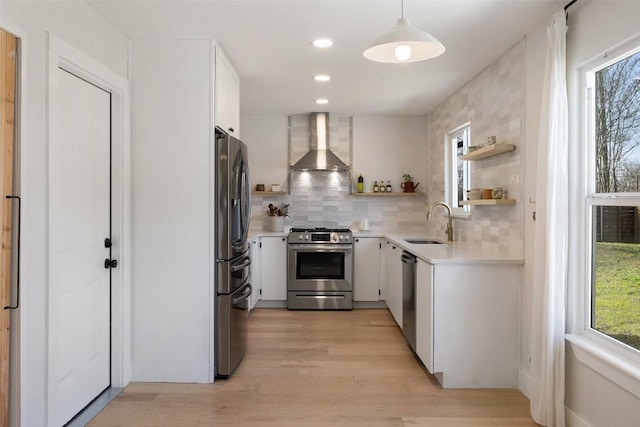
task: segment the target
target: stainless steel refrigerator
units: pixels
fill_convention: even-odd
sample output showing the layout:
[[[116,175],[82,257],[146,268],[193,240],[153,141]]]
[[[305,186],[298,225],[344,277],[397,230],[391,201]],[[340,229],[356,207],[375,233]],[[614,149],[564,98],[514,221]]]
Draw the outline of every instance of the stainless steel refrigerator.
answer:
[[[248,237],[251,203],[251,189],[248,166],[247,147],[243,142],[225,133],[222,129],[216,128],[215,135],[216,169],[215,188],[216,229],[215,231],[216,283],[215,371],[217,379],[230,376],[237,367],[244,356],[247,346],[248,303],[252,292],[250,270],[251,261]]]

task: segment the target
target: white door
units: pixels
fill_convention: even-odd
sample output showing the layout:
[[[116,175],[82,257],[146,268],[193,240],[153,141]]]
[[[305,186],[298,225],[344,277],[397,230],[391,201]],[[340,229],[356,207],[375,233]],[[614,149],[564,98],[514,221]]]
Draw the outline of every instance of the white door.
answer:
[[[59,68],[51,83],[50,115],[48,227],[49,239],[48,258],[49,280],[48,307],[48,426],[62,426],[110,385],[110,269],[105,268],[105,259],[109,258],[110,250],[105,247],[105,238],[110,237],[110,120],[111,98],[109,93]]]

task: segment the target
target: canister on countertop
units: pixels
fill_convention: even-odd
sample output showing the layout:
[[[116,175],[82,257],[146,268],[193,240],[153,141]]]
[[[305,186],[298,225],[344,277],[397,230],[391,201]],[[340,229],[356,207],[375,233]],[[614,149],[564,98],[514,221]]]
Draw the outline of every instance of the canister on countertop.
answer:
[[[478,200],[482,199],[482,195],[483,193],[481,189],[475,188],[473,188],[468,190],[468,200]]]

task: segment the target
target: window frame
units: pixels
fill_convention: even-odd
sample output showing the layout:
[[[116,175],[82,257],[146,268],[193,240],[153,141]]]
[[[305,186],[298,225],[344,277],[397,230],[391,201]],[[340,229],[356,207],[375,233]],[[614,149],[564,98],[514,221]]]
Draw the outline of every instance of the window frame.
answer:
[[[454,138],[463,137],[463,151],[467,153],[471,138],[471,122],[467,122],[447,132],[444,137],[445,151],[444,157],[445,169],[445,201],[451,208],[453,216],[467,218],[471,216],[471,205],[458,206],[457,187],[458,181],[457,176],[458,160],[457,149],[453,149],[453,142]],[[471,166],[469,161],[463,161],[463,192],[467,191],[471,185]]]
[[[575,131],[577,146],[576,155],[572,165],[572,205],[576,207],[578,220],[570,228],[570,254],[573,250],[576,255],[569,257],[569,280],[567,318],[567,340],[573,344],[576,357],[581,361],[634,394],[640,398],[640,351],[591,327],[594,267],[593,250],[593,207],[598,206],[640,206],[640,192],[614,193],[596,193],[596,173],[595,156],[596,152],[595,107],[595,73],[624,58],[640,52],[640,37],[634,37],[576,68],[577,87],[580,98],[576,116],[579,120]]]

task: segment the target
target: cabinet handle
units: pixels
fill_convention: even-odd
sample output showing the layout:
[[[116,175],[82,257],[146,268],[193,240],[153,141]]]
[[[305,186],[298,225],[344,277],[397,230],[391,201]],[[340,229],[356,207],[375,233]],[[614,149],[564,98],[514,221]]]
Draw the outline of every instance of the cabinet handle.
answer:
[[[283,242],[286,241],[286,238],[283,237],[282,240]]]
[[[228,129],[230,132],[234,132],[234,128],[233,127],[229,127]]]
[[[4,199],[10,199],[18,201],[18,213],[17,236],[17,258],[16,263],[17,267],[16,278],[16,304],[14,305],[9,304],[2,309],[7,310],[14,310],[19,308],[20,304],[20,258],[21,250],[20,246],[21,238],[21,200],[20,196],[6,195]]]
[[[355,239],[355,242],[359,242],[359,239]]]

